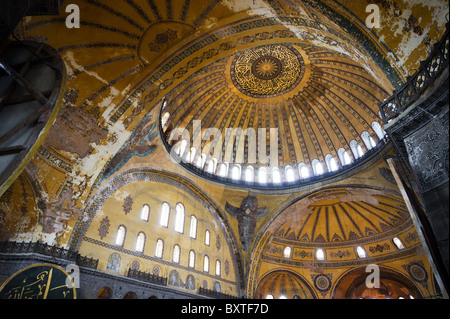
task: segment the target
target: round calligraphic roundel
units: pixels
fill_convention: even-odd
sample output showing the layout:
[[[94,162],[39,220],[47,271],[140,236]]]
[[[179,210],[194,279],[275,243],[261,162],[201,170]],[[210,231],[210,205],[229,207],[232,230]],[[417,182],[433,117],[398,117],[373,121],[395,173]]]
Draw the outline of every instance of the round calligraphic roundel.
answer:
[[[407,268],[408,272],[413,279],[419,282],[426,282],[428,279],[428,275],[426,271],[423,266],[417,263],[410,263]]]
[[[230,71],[231,77],[233,83],[239,91],[249,96],[257,98],[272,97],[278,96],[288,92],[297,86],[303,77],[304,73],[304,62],[299,52],[294,48],[279,44],[272,44],[248,49],[237,54],[232,63]]]
[[[76,285],[72,277],[62,268],[56,265],[44,263],[45,264],[35,264],[24,268],[9,278],[0,288],[0,299],[76,299]]]

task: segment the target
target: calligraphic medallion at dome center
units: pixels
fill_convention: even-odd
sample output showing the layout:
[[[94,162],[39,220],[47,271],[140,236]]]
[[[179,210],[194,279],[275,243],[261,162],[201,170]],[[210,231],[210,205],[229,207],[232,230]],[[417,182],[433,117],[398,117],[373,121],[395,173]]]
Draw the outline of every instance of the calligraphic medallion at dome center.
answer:
[[[290,91],[299,84],[305,72],[303,59],[299,52],[294,48],[279,44],[256,47],[240,52],[234,59],[232,63],[230,72],[233,83],[239,91],[249,96],[257,98],[263,98],[279,96]]]

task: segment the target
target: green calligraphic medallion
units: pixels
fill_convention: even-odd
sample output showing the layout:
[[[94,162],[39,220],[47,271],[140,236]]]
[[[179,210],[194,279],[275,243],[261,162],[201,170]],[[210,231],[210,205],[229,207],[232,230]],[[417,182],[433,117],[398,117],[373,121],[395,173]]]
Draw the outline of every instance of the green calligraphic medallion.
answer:
[[[0,288],[0,299],[76,299],[76,289],[71,277],[65,270],[58,266],[51,264],[35,264],[19,271],[8,279]]]

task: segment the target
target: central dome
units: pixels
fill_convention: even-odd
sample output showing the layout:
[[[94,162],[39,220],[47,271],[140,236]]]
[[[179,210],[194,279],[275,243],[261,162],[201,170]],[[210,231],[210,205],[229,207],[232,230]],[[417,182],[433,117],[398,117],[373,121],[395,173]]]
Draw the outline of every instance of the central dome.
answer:
[[[294,89],[303,77],[304,73],[304,62],[299,52],[293,48],[279,44],[275,45],[267,45],[249,49],[242,52],[235,57],[232,63],[230,72],[232,81],[238,90],[244,94],[256,98],[261,98],[274,97]]]
[[[164,118],[164,133],[175,153],[197,173],[210,173],[212,178],[218,177],[236,182],[242,181],[263,187],[277,187],[297,182],[302,183],[346,169],[385,138],[378,117],[378,103],[386,97],[387,92],[360,63],[348,55],[318,46],[300,43],[271,43],[257,46],[237,48],[234,52],[200,68],[182,82],[167,95],[161,114]],[[180,128],[185,131],[188,141],[176,142],[177,137],[170,138],[171,133],[178,134]]]

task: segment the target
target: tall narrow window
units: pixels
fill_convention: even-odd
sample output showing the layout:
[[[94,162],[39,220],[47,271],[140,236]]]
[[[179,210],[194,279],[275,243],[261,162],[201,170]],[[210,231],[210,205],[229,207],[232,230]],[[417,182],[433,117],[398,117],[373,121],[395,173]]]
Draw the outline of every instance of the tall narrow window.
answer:
[[[326,161],[328,171],[331,172],[335,171],[339,168],[338,167],[336,160],[331,154],[327,154],[325,157],[325,163]]]
[[[294,182],[295,180],[295,175],[294,170],[289,164],[287,167],[286,165],[285,171],[286,181],[289,182]]]
[[[398,237],[394,237],[396,238],[393,238],[393,241],[396,247],[400,250],[404,249],[405,247],[402,242]]]
[[[364,248],[360,246],[357,246],[356,249],[357,254],[359,258],[366,258],[367,256],[367,254]]]
[[[181,250],[179,245],[175,245],[173,251],[173,259],[172,259],[174,263],[179,263],[180,261],[180,250]]]
[[[156,244],[155,253],[155,257],[160,258],[162,258],[163,255],[164,243],[162,239],[158,239]]]
[[[252,166],[250,165],[246,167],[245,172],[245,181],[248,182],[253,182],[254,180],[254,170]]]
[[[141,220],[148,221],[149,219],[150,208],[149,205],[145,204],[145,206],[144,204],[141,210],[141,217],[140,215]]]
[[[205,232],[205,245],[209,246],[210,244],[210,232],[211,231],[207,230]]]
[[[274,167],[272,170],[272,183],[279,184],[281,183],[281,176],[280,171],[278,167]]]
[[[170,116],[169,112],[165,112],[162,117],[161,120],[161,126],[164,128],[166,128],[166,125],[170,117]]]
[[[266,184],[267,182],[267,171],[265,167],[260,167],[258,170],[258,180],[260,184]]]
[[[309,178],[310,174],[309,170],[305,163],[301,163],[298,165],[299,175],[301,179],[304,179]]]
[[[375,142],[371,136],[367,131],[365,131],[361,133],[361,138],[363,141],[367,149],[369,150],[376,146],[376,144]]]
[[[239,180],[241,177],[241,169],[240,165],[236,164],[232,167],[231,174],[231,178],[234,180]]]
[[[188,266],[192,268],[195,268],[195,253],[192,249],[189,253],[189,261]]]
[[[215,272],[216,276],[221,276],[221,264],[220,260],[216,260],[216,265]]]
[[[121,224],[118,228],[116,236],[115,245],[122,246],[123,246],[125,240],[126,232],[126,227],[122,225]]]
[[[339,159],[343,167],[344,166],[350,164],[351,164],[351,159],[347,151],[343,148],[339,148],[338,151],[338,153]]]
[[[324,170],[322,165],[319,160],[315,159],[312,162],[312,166],[314,171],[314,175],[316,176],[320,175],[324,173]]]
[[[185,232],[184,231],[184,222],[185,216],[184,209],[184,205],[180,203],[179,202],[176,206],[175,228],[175,231],[181,233]]]
[[[190,237],[195,239],[196,238],[197,230],[197,218],[193,215],[191,215],[190,226]]]
[[[162,205],[161,216],[160,221],[160,225],[166,227],[168,227],[170,210],[170,207],[168,203],[164,202]]]
[[[363,151],[361,147],[356,140],[351,140],[350,143],[350,148],[352,151],[355,159],[359,158],[363,155]]]
[[[376,133],[379,140],[382,140],[386,134],[386,133],[382,127],[378,122],[375,121],[371,123],[372,128],[375,133]]]
[[[290,259],[291,257],[291,247],[288,246],[284,248],[283,254],[284,258]]]
[[[203,271],[205,272],[209,272],[209,258],[206,254],[204,257]]]
[[[144,250],[146,236],[145,235],[143,232],[139,232],[138,236],[137,237],[135,249],[138,252],[143,252]]]
[[[218,175],[221,177],[225,177],[223,178],[227,177],[228,173],[228,167],[227,163],[222,163],[220,165],[219,163],[218,171]]]
[[[323,249],[317,249],[316,252],[316,260],[320,261],[324,261],[325,259],[325,253]]]

